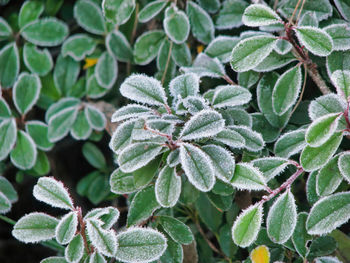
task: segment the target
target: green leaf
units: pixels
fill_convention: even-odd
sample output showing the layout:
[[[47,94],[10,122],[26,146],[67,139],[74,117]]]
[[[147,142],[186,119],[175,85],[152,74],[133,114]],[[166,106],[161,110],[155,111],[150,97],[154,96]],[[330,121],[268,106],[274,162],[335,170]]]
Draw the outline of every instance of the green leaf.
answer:
[[[178,9],[175,5],[172,5],[165,10],[165,16],[163,22],[163,27],[167,35],[170,39],[172,41],[177,44],[180,44],[186,41],[188,37],[190,29],[190,25],[189,20],[187,16],[183,11],[179,10]]]
[[[82,237],[81,234],[77,234],[70,242],[66,248],[65,251],[65,257],[68,262],[80,262],[78,261],[82,258],[84,251],[84,242]]]
[[[263,175],[266,179],[266,182],[270,181],[273,178],[283,172],[289,163],[288,159],[281,158],[277,157],[264,157],[262,158],[254,159],[252,162],[253,165],[261,171]]]
[[[306,212],[302,212],[298,214],[296,226],[294,232],[292,236],[292,241],[295,248],[298,253],[301,257],[305,258],[305,257],[307,253],[307,242],[313,238],[307,233],[306,226],[306,222],[308,215]]]
[[[265,26],[277,23],[281,23],[281,19],[274,10],[267,6],[262,4],[254,4],[249,6],[249,7],[245,9],[242,19],[243,24],[247,26],[255,27],[258,26]]]
[[[18,25],[21,29],[22,28],[26,25],[38,19],[44,10],[44,5],[42,2],[36,1],[25,1],[21,7],[18,18]]]
[[[317,176],[317,171],[314,171],[309,174],[306,184],[306,194],[307,200],[310,205],[312,205],[318,201],[320,197],[318,195],[316,190]]]
[[[0,50],[0,84],[3,88],[7,88],[11,86],[15,83],[20,67],[19,55],[16,43],[9,43]]]
[[[154,211],[160,207],[156,199],[154,186],[149,186],[141,190],[136,194],[131,203],[129,208],[127,220],[127,226],[130,227],[131,225],[135,225],[141,222],[146,219],[152,215]]]
[[[145,117],[152,114],[152,109],[145,106],[140,105],[136,104],[129,104],[127,105],[122,107],[113,113],[111,120],[113,122],[118,122],[133,118],[144,117]]]
[[[138,18],[139,22],[144,23],[145,23],[152,19],[153,18],[162,11],[162,9],[166,6],[167,2],[168,1],[161,0],[157,0],[146,4],[141,10],[139,13]]]
[[[104,255],[102,255],[99,253],[95,251],[91,256],[89,260],[89,263],[107,263],[107,262],[103,256]]]
[[[133,172],[134,177],[134,181],[136,188],[142,188],[148,185],[152,180],[156,174],[160,165],[161,159],[162,159],[161,156],[158,156],[150,162],[145,166]]]
[[[181,191],[181,178],[180,176],[176,174],[176,168],[172,168],[168,166],[164,166],[164,167],[160,172],[155,185],[155,193],[157,201],[162,207],[171,207],[175,206],[179,198]]]
[[[350,67],[347,62],[350,58],[350,52],[348,51],[334,51],[326,58],[326,62],[327,72],[328,73],[329,77],[337,70],[350,70]]]
[[[217,233],[221,225],[223,220],[222,215],[223,217],[223,212],[221,212],[214,206],[213,206],[208,197],[206,194],[198,192],[198,191],[193,193],[193,190],[192,191],[192,197],[189,197],[190,200],[188,200],[187,204],[194,202],[195,201],[195,207],[198,212],[201,222],[203,222],[212,232]],[[187,191],[189,191],[196,188],[187,188]],[[194,201],[191,198],[195,199]]]
[[[106,19],[114,23],[114,24],[121,25],[126,23],[129,19],[133,12],[135,8],[135,0],[103,0],[102,5],[103,12]]]
[[[252,126],[253,119],[252,116],[245,111],[245,110],[237,108],[227,108],[227,109],[220,111],[220,112],[225,120],[225,124],[228,126],[240,125],[249,127],[253,127]]]
[[[317,147],[306,146],[302,152],[300,158],[300,162],[305,171],[313,171],[318,169],[322,167],[327,163],[337,150],[341,142],[343,137],[342,133],[338,132],[337,132],[327,141],[323,144],[321,146]]]
[[[41,263],[68,263],[64,257],[52,256],[54,257],[49,257],[44,259],[39,262]]]
[[[175,78],[170,82],[169,87],[170,93],[175,100],[179,99],[179,97],[183,99],[190,96],[195,96],[198,94],[199,90],[199,77],[195,74],[191,73],[187,73],[179,76]]]
[[[113,86],[117,78],[118,68],[117,63],[113,56],[109,53],[108,52],[104,52],[99,58],[95,69],[95,74],[97,81],[100,86],[104,88],[109,89]]]
[[[316,258],[315,257],[328,255],[334,253],[337,247],[337,243],[333,237],[329,236],[321,236],[314,239],[309,246],[309,250],[307,256],[307,260],[312,261]]]
[[[37,148],[44,151],[48,151],[51,150],[54,144],[49,141],[48,138],[48,127],[45,123],[38,121],[28,121],[25,126],[26,130],[26,131],[31,137],[35,143]]]
[[[173,217],[167,216],[160,216],[156,218],[159,223],[164,229],[167,234],[175,241],[181,244],[189,244],[193,242],[194,238],[194,237],[190,229],[187,225],[183,223],[179,220]]]
[[[248,89],[252,87],[252,86],[256,84],[259,79],[259,73],[251,70],[251,71],[244,72],[238,73],[238,81],[239,85]]]
[[[117,235],[117,238],[119,246],[116,255],[117,260],[120,260],[126,262],[151,262],[158,259],[165,251],[167,247],[167,241],[164,235],[155,230],[148,228],[134,227],[127,230]]]
[[[87,0],[80,0],[75,3],[74,8],[74,17],[79,25],[85,30],[92,34],[103,35],[105,32],[105,25],[104,18],[102,12],[100,8],[95,2]]]
[[[68,35],[69,32],[68,27],[64,22],[53,17],[48,17],[50,18],[45,18],[34,21],[28,24],[22,28],[21,33],[24,39],[36,45],[43,46],[56,46],[61,44]]]
[[[266,180],[262,174],[258,169],[251,165],[247,163],[237,163],[235,167],[234,175],[232,179],[231,180],[231,184],[235,187],[239,189],[250,190],[262,190],[266,189]]]
[[[348,221],[350,217],[349,209],[350,199],[350,192],[343,192],[324,197],[319,200],[312,208],[309,215],[306,223],[306,227],[309,234],[316,235],[321,235],[326,234],[337,228]]]
[[[98,109],[95,107],[90,105],[86,105],[86,106],[84,109],[84,113],[89,124],[89,126],[98,131],[101,131],[105,129],[106,125],[106,118],[104,114]]]
[[[145,65],[149,63],[157,56],[160,46],[163,41],[165,37],[165,33],[163,31],[157,30],[152,30],[144,33],[140,36],[137,39],[134,46],[134,50],[133,52],[135,63],[141,65]]]
[[[277,43],[276,44],[275,50],[278,54],[283,55],[284,55],[291,51],[292,50],[292,46],[288,41],[283,39],[279,39]]]
[[[243,136],[239,133],[233,130],[228,129],[224,129],[213,138],[215,140],[225,144],[233,148],[243,148],[245,145],[245,140]]]
[[[315,259],[315,263],[341,263],[341,262],[337,257],[333,257],[330,256],[326,257],[320,257]]]
[[[298,22],[298,25],[301,26],[310,26],[317,27],[319,26],[319,22],[317,17],[316,12],[312,11],[309,11],[305,12]]]
[[[0,192],[12,203],[16,202],[18,199],[18,195],[16,191],[12,185],[5,177],[1,176],[0,177]]]
[[[186,73],[191,73],[191,72],[196,74],[200,77],[204,77],[205,76],[213,78],[222,78],[226,73],[225,74],[225,69],[224,67],[218,59],[219,58],[212,58],[202,52],[196,58],[193,63],[192,67],[181,67],[181,69],[180,70]]]
[[[1,192],[0,193],[0,214],[3,214],[9,212],[11,209],[12,205],[9,199]]]
[[[52,239],[55,235],[55,229],[59,221],[55,218],[43,213],[34,212],[26,215],[19,220],[17,222],[14,226],[12,233],[14,237],[22,242],[29,243],[34,243],[46,240]]]
[[[247,247],[253,243],[256,239],[260,230],[261,226],[263,213],[263,209],[261,205],[255,205],[249,207],[240,214],[234,223],[232,230],[232,236],[234,243],[241,247]]]
[[[182,263],[184,255],[182,245],[170,239],[168,239],[167,242],[167,248],[163,255],[159,259],[161,263]]]
[[[33,172],[35,176],[42,176],[47,175],[50,171],[51,167],[47,156],[46,153],[40,150],[38,150],[38,152],[35,164],[33,167],[28,173],[33,174]]]
[[[228,29],[240,27],[243,23],[242,22],[242,18],[244,11],[248,5],[248,3],[242,0],[228,0],[223,2],[223,4],[215,21],[215,27],[218,29]]]
[[[77,140],[85,140],[91,135],[92,129],[88,121],[84,112],[85,111],[79,111],[77,115],[76,119],[72,127],[70,132],[72,137]]]
[[[131,47],[127,39],[123,34],[122,32],[118,31],[114,31],[107,35],[106,42],[106,47],[109,53],[114,55],[115,58],[119,61],[125,62],[129,62],[132,60],[133,56],[133,52]]]
[[[324,28],[323,28],[325,32],[329,34],[333,41],[333,50],[338,50],[342,51],[350,49],[350,35],[348,26],[345,24],[332,24],[328,26]]]
[[[34,45],[30,43],[26,43],[24,46],[23,51],[23,60],[25,64],[25,65],[32,73],[36,73],[40,76],[44,76],[49,72],[50,72],[53,67],[53,61],[50,53],[47,49],[41,50],[39,49]]]
[[[254,71],[261,72],[267,72],[275,70],[283,67],[289,64],[294,61],[298,61],[292,52],[288,52],[287,54],[283,55],[278,54],[276,51],[272,51],[266,58],[255,67],[253,69]],[[276,43],[275,48],[275,50],[277,45]]]
[[[309,26],[301,26],[303,27],[299,27],[295,28],[296,34],[298,39],[305,48],[315,55],[320,56],[327,56],[332,52],[333,48],[333,41],[331,37],[324,30],[317,28]]]
[[[301,151],[306,145],[305,138],[305,134],[306,130],[304,129],[300,129],[298,130],[293,131],[283,134],[276,142],[274,148],[274,153],[278,156],[282,157],[287,158]]]
[[[279,196],[274,202],[272,206],[269,211],[266,222],[268,235],[271,240],[276,243],[281,244],[285,243],[292,235],[296,226],[297,222],[297,214],[295,202],[295,199],[289,188],[285,193]]]
[[[81,102],[80,100],[75,98],[69,97],[65,98],[64,98],[53,104],[48,108],[45,114],[45,121],[48,122],[51,120],[54,115],[68,108],[73,107],[78,107]]]
[[[339,159],[339,155],[337,155],[328,162],[324,167],[319,170],[316,180],[316,191],[319,196],[324,196],[332,194],[338,187],[342,181],[344,179],[343,178],[340,171],[340,165],[338,168]]]
[[[239,42],[239,38],[237,37],[225,36],[218,36],[209,43],[204,52],[209,56],[213,58],[217,57],[222,63],[226,63],[230,61],[231,53],[234,46]]]
[[[21,131],[18,131],[16,144],[12,151],[11,152],[10,156],[11,158],[11,162],[17,167],[21,169],[26,170],[32,168],[35,164],[37,156],[37,150],[34,142],[32,138],[25,132],[20,130]]]
[[[77,230],[78,224],[78,217],[77,212],[72,211],[64,216],[59,222],[56,228],[56,232],[55,237],[56,235],[56,240],[61,244],[68,244],[73,238]]]
[[[342,97],[346,100],[350,95],[350,71],[346,70],[342,71],[341,70],[337,70],[331,75],[331,79],[337,89],[337,94]]]
[[[64,57],[68,55],[74,59],[75,61],[79,61],[83,60],[86,56],[92,54],[95,49],[96,45],[96,44],[95,40],[90,37],[86,34],[76,34],[71,36],[63,43],[62,48],[62,54]]]
[[[13,148],[16,142],[17,138],[17,128],[16,124],[15,119],[5,119],[7,120],[3,120],[0,124],[0,159],[1,161],[5,159],[6,158]]]
[[[242,40],[233,48],[230,63],[233,70],[238,72],[242,72],[247,71],[256,67],[271,53],[275,46],[277,41],[275,37],[267,35],[257,36]]]
[[[97,79],[95,73],[88,78],[86,88],[86,92],[88,97],[96,99],[101,97],[105,95],[109,90],[102,87],[98,84]]]
[[[190,23],[191,27],[191,31],[194,37],[200,42],[204,44],[208,44],[214,37],[215,30],[213,22],[211,18],[205,10],[195,3],[191,1],[189,1],[188,3],[187,1],[186,12],[187,13]]]
[[[110,149],[117,154],[120,154],[123,149],[124,149],[131,143],[132,139],[132,134],[136,121],[132,119],[130,120],[125,122],[119,125],[115,132],[113,134],[111,140],[109,144]]]
[[[258,133],[249,128],[245,126],[230,126],[230,129],[236,132],[241,135],[244,139],[244,147],[250,151],[255,152],[256,152],[262,149],[265,145],[265,143],[260,133]]]
[[[14,85],[13,92],[13,101],[18,112],[24,115],[33,107],[39,98],[41,88],[41,84],[40,80],[38,76],[25,73],[21,73]]]
[[[207,193],[209,200],[219,211],[228,211],[231,207],[233,203],[233,198],[235,197],[231,195],[231,196],[216,194],[212,192],[208,192],[210,193]]]
[[[245,88],[243,88],[239,86],[226,85],[224,86],[218,86],[215,90],[214,96],[213,97],[212,104],[214,108],[220,108],[237,106],[246,104],[247,103],[251,100],[251,93]]]
[[[82,152],[84,156],[92,166],[96,168],[101,170],[106,169],[106,162],[105,158],[103,154],[99,149],[99,148],[92,143],[88,142],[87,142],[83,145],[82,150]]]
[[[185,143],[180,146],[180,159],[182,167],[186,175],[190,182],[194,186],[199,190],[205,192],[209,191],[213,188],[215,181],[214,172],[214,168],[208,155],[204,153],[201,149],[188,143]]]
[[[48,137],[50,142],[56,142],[60,140],[66,136],[69,132],[76,118],[78,112],[78,108],[73,106],[65,109],[53,115],[48,124]]]
[[[344,152],[346,153],[341,154],[339,158],[338,165],[339,170],[344,179],[350,182],[350,153],[348,152]]]
[[[11,111],[10,107],[9,106],[5,100],[4,98],[0,98],[0,120],[5,119],[6,119],[10,118],[12,114]]]
[[[10,36],[11,36],[12,32],[12,30],[10,26],[6,20],[4,18],[0,17],[0,38],[3,39],[1,38],[6,38]]]
[[[134,178],[132,173],[124,173],[118,168],[111,174],[110,179],[110,187],[112,192],[118,194],[128,194],[134,192],[139,189],[135,186]]]
[[[181,67],[186,66],[190,66],[192,63],[192,57],[191,52],[189,48],[185,43],[179,45],[175,44],[173,46],[171,54],[172,59],[176,65]]]
[[[276,141],[280,134],[280,129],[272,126],[266,119],[262,113],[257,112],[251,114],[253,121],[252,129],[258,133],[260,133],[263,139],[266,143],[268,143]]]

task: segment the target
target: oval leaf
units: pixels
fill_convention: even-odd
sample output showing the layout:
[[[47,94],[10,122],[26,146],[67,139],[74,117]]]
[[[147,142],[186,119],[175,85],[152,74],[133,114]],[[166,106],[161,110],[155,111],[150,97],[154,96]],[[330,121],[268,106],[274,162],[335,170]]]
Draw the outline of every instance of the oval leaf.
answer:
[[[281,18],[276,14],[276,12],[269,7],[265,5],[259,4],[254,4],[249,6],[249,7],[245,9],[242,19],[242,21],[244,25],[253,27],[260,26],[265,26],[281,22]]]
[[[176,174],[176,168],[172,168],[168,166],[165,166],[161,171],[156,181],[155,187],[155,191],[157,202],[163,207],[173,207],[177,202],[181,192],[181,177]]]

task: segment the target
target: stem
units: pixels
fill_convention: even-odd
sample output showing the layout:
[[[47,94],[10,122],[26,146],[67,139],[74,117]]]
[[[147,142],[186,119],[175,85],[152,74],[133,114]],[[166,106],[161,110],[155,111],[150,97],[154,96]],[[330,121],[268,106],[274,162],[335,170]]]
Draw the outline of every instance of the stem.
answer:
[[[312,63],[312,68],[308,67],[308,72],[311,77],[320,90],[323,95],[325,95],[331,93],[330,89],[328,87],[325,82],[322,78],[319,72],[318,72],[316,64]]]
[[[349,113],[350,101],[347,102],[347,107],[344,113],[343,114],[347,124],[347,128],[350,129],[350,124]]]
[[[293,19],[298,8],[300,4],[301,0],[298,0],[298,1],[292,14],[292,15],[289,20],[289,24],[292,24]]]
[[[166,75],[169,65],[171,57],[172,50],[173,44],[173,43],[171,40],[170,43],[168,55],[165,68],[163,74],[161,81],[162,84],[164,84],[165,79]]]
[[[300,9],[296,20],[296,25],[298,23],[301,13],[304,7],[304,5],[306,1],[304,0],[303,1]]]
[[[8,224],[15,225],[16,223],[17,222],[11,219],[6,216],[2,215],[0,215],[0,219],[4,221],[5,222],[10,223]]]
[[[78,207],[77,210],[78,214],[78,218],[80,226],[80,234],[82,235],[84,243],[85,250],[86,250],[88,254],[90,254],[90,250],[87,240],[86,236],[85,231],[86,224],[82,216],[82,211],[80,207]]]
[[[238,85],[227,75],[223,75],[222,78],[227,81],[230,85]]]

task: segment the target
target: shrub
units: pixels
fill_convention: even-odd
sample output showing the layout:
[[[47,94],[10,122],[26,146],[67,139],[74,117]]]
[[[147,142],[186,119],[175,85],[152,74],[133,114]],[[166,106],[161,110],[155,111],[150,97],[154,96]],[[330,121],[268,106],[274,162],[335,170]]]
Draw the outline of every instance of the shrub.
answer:
[[[1,2],[9,12],[0,19],[0,80],[2,96],[0,103],[0,158],[5,170],[12,165],[28,176],[39,177],[32,192],[36,199],[54,207],[66,210],[66,214],[55,217],[42,212],[29,213],[15,222],[12,233],[15,238],[26,243],[41,243],[57,251],[57,256],[44,259],[40,262],[171,262],[276,262],[348,262],[349,237],[342,232],[348,232],[350,215],[350,156],[349,151],[350,115],[350,39],[348,24],[350,14],[344,1],[336,1],[334,6],[327,0],[292,0],[250,4],[242,0],[154,1],[116,0],[42,1],[29,0],[22,4],[17,15],[18,3]],[[69,133],[74,140],[83,141],[82,154],[95,170],[78,180],[76,190],[80,197],[87,197],[95,207],[87,211],[74,204],[71,193],[58,178],[51,177],[47,153],[67,139]],[[5,177],[0,176],[0,212],[7,213],[18,198],[15,189]],[[110,134],[109,152],[103,151],[93,142],[103,145],[104,130]],[[112,166],[108,161],[112,151],[114,160]],[[9,217],[0,217],[10,223]]]

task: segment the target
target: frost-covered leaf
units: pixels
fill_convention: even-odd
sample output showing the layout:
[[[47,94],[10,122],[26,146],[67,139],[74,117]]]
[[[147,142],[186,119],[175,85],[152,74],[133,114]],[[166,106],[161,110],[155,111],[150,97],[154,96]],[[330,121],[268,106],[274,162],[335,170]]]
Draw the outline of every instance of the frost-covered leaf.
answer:
[[[120,25],[124,24],[128,21],[132,14],[134,10],[136,5],[135,0],[103,0],[102,3],[102,7],[105,18],[115,24]]]
[[[240,134],[244,139],[245,140],[244,147],[250,151],[256,152],[260,150],[264,147],[265,143],[260,133],[254,131],[250,128],[245,126],[230,126],[230,129]]]
[[[31,137],[34,141],[38,149],[45,151],[52,149],[53,145],[53,143],[49,142],[48,137],[48,127],[45,123],[38,121],[29,121],[27,122],[26,123],[26,131]]]
[[[0,177],[0,192],[12,203],[17,201],[18,199],[18,195],[16,191],[12,185],[5,177],[1,176]]]
[[[65,251],[65,257],[68,262],[79,262],[83,255],[84,251],[84,242],[82,237],[81,234],[77,234],[70,242],[66,248]]]
[[[337,94],[347,100],[350,95],[350,71],[348,70],[343,71],[339,70],[337,70],[331,75],[331,79],[337,89]]]
[[[113,54],[114,56],[118,61],[127,62],[131,61],[133,57],[133,52],[131,47],[127,39],[123,34],[122,32],[118,31],[112,31],[106,38],[106,47],[109,53]]]
[[[68,263],[64,257],[52,256],[54,257],[49,257],[44,259],[39,262],[41,263]]]
[[[301,16],[299,21],[298,22],[298,26],[310,26],[317,27],[319,26],[319,22],[316,15],[316,12],[312,11],[307,11],[309,12],[306,12]]]
[[[306,146],[305,137],[306,130],[305,129],[302,129],[293,131],[283,134],[276,142],[274,148],[274,153],[278,156],[282,157],[287,158],[299,152]]]
[[[33,73],[35,73],[39,75],[40,76],[45,76],[53,67],[53,61],[50,53],[47,49],[41,50],[39,49],[34,45],[30,43],[26,43],[24,46],[23,51],[23,59],[24,63],[29,70]]]
[[[117,221],[119,217],[120,213],[118,209],[114,207],[110,206],[108,207],[100,208],[96,208],[87,213],[84,218],[85,220],[96,219],[100,220],[102,223],[102,228],[106,230],[110,229]]]
[[[245,145],[245,140],[243,136],[239,133],[233,130],[228,129],[224,129],[216,135],[213,139],[217,141],[221,142],[233,148],[243,148]]]
[[[160,172],[155,185],[155,193],[157,201],[162,207],[173,207],[177,202],[179,198],[181,191],[181,177],[176,174],[176,167],[172,168],[168,166],[165,166]]]
[[[225,124],[223,119],[221,115],[217,112],[212,110],[204,110],[192,116],[190,120],[186,123],[180,134],[181,139],[186,140],[193,140],[208,137],[214,136],[223,130]]]
[[[341,174],[344,178],[346,180],[349,182],[350,182],[350,153],[348,152],[344,152],[344,153],[340,155],[338,162],[338,167]]]
[[[16,43],[10,43],[6,45],[0,50],[0,85],[4,88],[6,88],[12,86],[15,82],[20,68],[20,64],[18,48],[17,49]]]
[[[117,63],[113,56],[108,52],[104,52],[99,58],[97,64],[95,68],[95,74],[97,82],[100,86],[104,88],[109,89],[113,86],[117,78],[118,72],[118,68]]]
[[[258,26],[265,26],[277,23],[281,23],[281,19],[274,10],[267,6],[262,4],[254,4],[249,6],[249,7],[245,9],[242,19],[243,24],[247,26],[255,27]]]
[[[9,199],[0,191],[0,215],[8,212],[11,210],[12,205]]]
[[[118,168],[111,174],[110,179],[110,184],[111,190],[113,193],[120,194],[128,194],[136,191],[137,187],[135,186],[134,177],[132,173],[124,173]]]
[[[283,39],[279,39],[276,44],[275,50],[278,54],[283,55],[284,55],[291,51],[292,49],[292,45],[287,41]]]
[[[276,199],[269,211],[266,222],[268,235],[273,242],[280,244],[285,243],[292,235],[294,231],[297,221],[297,212],[296,208],[295,199],[293,195],[290,190],[288,190]]]
[[[164,89],[159,81],[154,78],[142,75],[132,75],[125,80],[120,87],[120,91],[123,96],[135,101],[151,105],[155,105],[159,106],[167,104],[167,100]]]
[[[350,192],[343,192],[324,197],[319,200],[312,208],[309,215],[306,223],[306,227],[309,234],[316,235],[321,235],[326,234],[337,228],[348,221],[350,217],[349,209],[350,203]]]
[[[75,3],[74,8],[74,17],[79,25],[80,26],[85,30],[92,34],[103,35],[105,32],[105,23],[104,18],[102,12],[100,8],[95,2],[87,0],[80,0]]]
[[[341,261],[336,257],[327,256],[325,257],[319,257],[315,259],[315,263],[341,263]]]
[[[321,169],[319,171],[316,178],[316,191],[319,196],[324,196],[332,194],[338,187],[342,181],[343,179],[340,170],[338,166],[339,161],[338,161],[340,157],[338,155],[334,157]]]
[[[78,108],[73,106],[65,109],[53,115],[48,124],[48,137],[50,142],[56,142],[62,139],[63,138],[67,135],[75,120],[78,112]]]
[[[234,174],[235,166],[235,160],[231,153],[223,148],[219,146],[212,144],[210,145],[206,145],[202,147],[202,150],[208,155],[212,162],[214,170],[215,176],[225,182],[230,182]]]
[[[215,90],[214,96],[213,97],[212,104],[214,108],[220,108],[237,106],[242,105],[248,103],[251,99],[251,93],[245,88],[243,88],[239,86],[226,85],[224,86],[218,86]]]
[[[86,56],[91,54],[95,50],[96,44],[95,40],[90,37],[86,34],[76,34],[71,36],[63,43],[62,47],[62,51],[61,51],[63,56],[67,56],[68,55],[74,59],[74,60],[79,61],[83,60]]]
[[[55,237],[56,235],[56,240],[61,244],[68,244],[73,238],[77,230],[78,224],[78,217],[77,212],[73,211],[64,216],[59,222],[56,228],[56,232]]]
[[[296,34],[298,38],[302,45],[312,53],[318,56],[327,56],[332,52],[333,48],[333,41],[332,39],[327,32],[321,29],[309,26],[303,26],[295,28]]]
[[[31,137],[25,132],[21,130],[19,130],[17,134],[17,138],[15,147],[13,149],[10,154],[11,162],[17,167],[23,170],[26,170],[32,168],[35,164],[37,156],[37,151],[35,143]]]
[[[328,139],[325,143],[318,147],[316,147],[306,146],[302,152],[300,158],[300,162],[305,171],[313,171],[318,169],[324,166],[330,159],[337,150],[341,142],[343,137],[342,133],[338,132]]]
[[[306,184],[306,194],[307,200],[310,205],[312,205],[318,201],[320,197],[318,195],[316,190],[317,176],[317,171],[314,171],[309,174]]]
[[[189,227],[185,224],[179,220],[173,217],[167,216],[159,216],[157,219],[162,227],[163,227],[166,233],[175,241],[181,244],[189,244],[193,242],[194,238],[192,233]]]
[[[261,172],[256,168],[252,165],[247,163],[238,163],[237,165],[236,163],[234,174],[232,179],[231,180],[231,184],[235,187],[239,189],[250,190],[264,190],[266,187],[266,180]]]
[[[14,85],[13,92],[13,101],[17,110],[24,116],[35,104],[39,98],[41,88],[41,84],[40,80],[38,76],[25,73],[21,73]]]
[[[117,235],[119,247],[115,256],[119,260],[129,263],[138,262],[151,262],[158,259],[165,251],[167,247],[167,241],[164,235],[155,230],[150,228],[146,228],[134,227],[127,230]]]
[[[333,50],[338,50],[342,51],[350,49],[350,37],[349,28],[347,24],[333,24],[322,29],[329,34],[333,41]]]
[[[98,109],[95,107],[90,105],[86,105],[86,106],[84,109],[84,113],[89,124],[92,128],[98,131],[102,131],[105,128],[106,124],[106,118],[104,114]]]
[[[179,153],[179,149],[174,149],[176,150],[171,151],[167,158],[167,163],[170,167],[174,167],[180,163]]]
[[[242,0],[226,0],[228,1],[224,1],[222,6],[215,21],[215,27],[218,29],[228,29],[240,27],[243,23],[242,22],[242,18],[244,11],[248,5],[248,3]]]
[[[250,71],[242,72],[238,73],[238,82],[241,86],[249,89],[250,88],[255,84],[256,84],[259,79],[259,73],[251,70]]]
[[[231,66],[234,71],[241,72],[247,71],[256,67],[271,53],[275,46],[277,41],[275,37],[268,35],[264,35],[262,36],[258,36],[249,38],[242,40],[233,48],[231,56]]]
[[[213,22],[211,18],[205,10],[201,7],[192,1],[188,1],[190,2],[187,2],[186,12],[188,16],[190,23],[191,27],[191,31],[194,37],[200,42],[204,44],[208,44],[214,37],[215,30]]]
[[[213,188],[215,181],[215,176],[214,168],[210,159],[210,157],[199,148],[189,143],[185,143],[180,146],[180,161],[183,169],[185,173],[191,184],[201,191],[205,192],[209,191]]]
[[[239,38],[237,37],[225,36],[218,36],[209,43],[204,52],[209,56],[213,58],[217,57],[222,63],[226,63],[230,61],[230,59],[233,47],[239,42]]]
[[[44,202],[54,207],[71,210],[73,209],[73,202],[67,190],[61,182],[56,180],[52,177],[41,177],[38,181],[34,187],[33,192],[34,197],[40,201]]]
[[[348,1],[340,0],[335,0],[334,3],[337,8],[337,12],[338,10],[339,12],[343,18],[347,20],[348,21],[350,20],[349,11],[349,6],[347,2]]]
[[[97,79],[95,73],[88,78],[86,86],[86,95],[87,97],[97,99],[95,98],[100,98],[106,94],[109,90],[102,87],[98,84]]]
[[[3,39],[1,38],[6,38],[10,36],[12,34],[12,30],[10,26],[6,20],[4,18],[0,17],[0,38]]]
[[[115,112],[113,114],[111,118],[112,123],[113,122],[117,122],[122,121],[127,119],[132,118],[144,117],[152,114],[153,113],[152,109],[145,106],[140,105],[136,104],[129,104],[120,108]]]
[[[17,139],[17,128],[16,124],[15,119],[5,119],[7,120],[3,120],[0,124],[0,159],[1,161],[5,159],[11,151],[13,148]]]
[[[306,222],[308,215],[306,212],[302,212],[298,214],[296,227],[292,236],[292,241],[295,248],[298,253],[301,257],[305,258],[305,257],[307,253],[307,242],[313,238],[307,233],[306,226]]]
[[[72,89],[74,84],[76,83],[80,70],[80,64],[69,56],[65,57],[61,55],[59,55],[56,61],[56,63],[53,74],[55,87],[56,86],[63,94],[66,94]]]
[[[135,124],[135,120],[129,120],[119,125],[115,132],[113,134],[111,140],[109,144],[110,149],[116,153],[116,154],[120,154],[120,152],[130,144],[132,140],[132,134]]]
[[[89,262],[90,263],[107,263],[106,259],[99,253],[95,251],[90,257]]]
[[[167,248],[165,252],[163,254],[160,259],[159,259],[161,263],[179,263],[183,262],[184,258],[183,248],[182,245],[170,239],[168,239],[167,242]]]
[[[18,18],[18,25],[21,29],[22,28],[29,23],[34,21],[38,19],[44,10],[44,5],[42,2],[36,1],[25,1],[21,7]]]
[[[270,124],[264,116],[264,115],[258,112],[251,114],[253,120],[252,129],[257,132],[260,133],[264,141],[267,143],[273,142],[277,140],[280,134],[280,129],[275,127]]]
[[[180,10],[174,5],[172,5],[165,10],[165,16],[163,22],[163,27],[167,35],[170,39],[172,41],[177,44],[180,44],[187,40],[189,34],[190,28],[189,20],[187,16],[184,12]]]
[[[227,108],[227,109],[220,111],[220,112],[225,120],[225,122],[226,126],[239,125],[247,126],[248,127],[252,127],[252,121],[253,123],[252,117],[248,112],[243,109],[235,108]]]
[[[292,62],[297,60],[293,53],[291,52],[286,53],[288,54],[282,55],[281,55],[275,51],[272,51],[266,58],[255,67],[253,69],[254,71],[261,72],[269,72],[283,67],[291,63]],[[276,44],[275,47],[276,49]]]
[[[156,30],[152,30],[144,33],[139,37],[137,39],[134,46],[134,50],[133,52],[135,63],[141,65],[145,65],[149,63],[157,56],[160,46],[162,43],[165,37],[165,35],[164,31]]]
[[[253,165],[261,171],[267,182],[284,171],[286,167],[289,163],[287,159],[282,158],[278,157],[263,157],[265,158],[254,159],[252,162]]]
[[[52,239],[55,235],[55,229],[58,223],[57,219],[44,213],[35,212],[26,215],[19,220],[17,222],[14,226],[12,233],[14,237],[22,242],[29,243],[34,243],[46,240]]]
[[[90,142],[87,142],[83,145],[82,150],[83,155],[90,164],[97,169],[103,170],[106,169],[106,160],[103,154],[96,145]]]
[[[189,48],[186,43],[184,43],[179,45],[175,44],[173,46],[171,54],[172,59],[176,65],[181,67],[184,66],[190,66],[192,63],[192,57],[191,52]]]
[[[215,78],[222,78],[225,74],[225,69],[223,65],[221,63],[218,58],[212,58],[202,52],[196,58],[193,63],[192,67],[181,67],[180,71],[181,70],[187,73],[191,73],[191,72],[196,74],[200,77],[204,77],[205,76]]]
[[[147,22],[153,18],[162,11],[162,9],[166,6],[167,2],[168,1],[161,0],[157,0],[146,4],[141,10],[139,13],[138,18],[138,19],[141,23],[145,23]]]
[[[199,91],[199,79],[198,75],[192,73],[188,73],[179,76],[175,78],[170,82],[169,87],[170,93],[176,101],[179,97],[183,99],[189,96],[196,96]]]
[[[4,98],[0,98],[0,120],[5,119],[6,119],[10,118],[12,114],[11,111],[11,110],[8,104]]]
[[[68,27],[64,22],[53,17],[49,17],[33,21],[22,28],[21,33],[24,39],[36,45],[43,46],[56,46],[61,44],[65,39],[68,35],[69,32]]]
[[[234,243],[241,247],[247,247],[253,243],[256,239],[260,230],[262,221],[263,213],[263,209],[261,205],[255,205],[251,206],[242,212],[237,218],[232,228],[232,236]]]
[[[190,96],[181,101],[180,102],[186,109],[189,113],[193,115],[201,111],[209,108],[209,105],[208,107],[207,103],[204,98],[197,96]]]
[[[78,140],[85,140],[90,136],[92,131],[92,127],[90,125],[84,112],[85,111],[79,111],[70,131],[71,136],[75,139]]]

